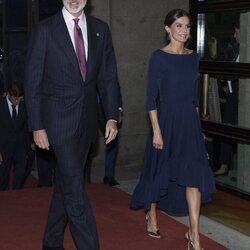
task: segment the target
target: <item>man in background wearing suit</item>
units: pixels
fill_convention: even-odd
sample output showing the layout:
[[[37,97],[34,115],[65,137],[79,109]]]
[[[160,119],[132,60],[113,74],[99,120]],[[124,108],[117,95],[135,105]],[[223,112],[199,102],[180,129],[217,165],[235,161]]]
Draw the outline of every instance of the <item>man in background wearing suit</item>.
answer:
[[[105,172],[103,180],[103,183],[107,185],[112,186],[121,185],[116,180],[114,177],[115,173],[115,165],[118,152],[118,135],[116,138],[109,143],[105,145]],[[91,145],[90,153],[89,154],[86,162],[84,176],[84,182],[87,183],[91,183],[91,174],[92,162],[97,150],[97,142],[93,141]],[[98,123],[99,129],[105,138],[105,128],[107,120],[105,114],[103,106],[100,99],[99,95],[97,96],[98,110]],[[122,124],[123,109],[122,108],[122,98],[119,83],[118,86],[118,114],[119,112],[118,119],[118,129],[120,129]]]
[[[112,186],[121,185],[116,180],[114,176],[115,176],[115,168],[116,160],[118,152],[118,135],[114,140],[107,144],[105,150],[105,172],[103,180],[103,183]],[[98,104],[98,122],[100,131],[102,132],[103,136],[105,136],[105,130],[106,118],[102,103],[100,101]],[[121,93],[119,87],[118,96],[118,109],[119,113],[118,122],[118,129],[120,129],[122,124],[122,117],[123,113],[122,104],[122,98]]]
[[[3,65],[4,53],[2,49],[0,47],[0,95],[1,97],[4,93],[4,89],[3,74]]]
[[[13,167],[13,180],[12,189],[18,189],[22,188],[25,180],[26,174],[26,167],[27,163],[26,159],[29,146],[29,136],[27,124],[27,117],[25,107],[23,100],[23,89],[22,82],[18,81],[13,81],[13,83],[8,86],[7,92],[7,96],[1,97],[0,102],[0,190],[6,190],[10,188],[9,181],[10,177],[11,167]]]
[[[55,186],[48,217],[43,243],[43,249],[48,250],[63,249],[64,230],[68,222],[77,250],[95,250],[99,249],[98,237],[94,217],[84,190],[83,179],[84,181],[83,170],[89,151],[90,145],[97,133],[97,106],[96,97],[98,92],[102,101],[107,120],[105,133],[106,143],[114,140],[117,134],[118,105],[117,88],[118,87],[116,62],[110,33],[107,24],[93,17],[85,15],[83,10],[88,0],[63,0],[64,7],[62,11],[42,22],[34,29],[29,43],[25,76],[25,91],[30,130],[33,131],[34,140],[37,146],[48,150],[52,147],[57,160],[57,164]]]
[[[233,79],[228,79],[218,80],[218,82],[224,86],[225,103],[222,104],[222,119],[223,123],[234,125],[234,126],[238,124],[238,113],[239,91],[239,81],[238,77]],[[229,169],[236,170],[236,169],[233,163],[233,159],[234,153],[237,148],[237,143],[233,142],[221,142],[220,149],[220,154],[219,159],[220,167],[214,173],[215,176],[224,175],[229,175]],[[240,23],[237,21],[234,25],[234,32],[233,36],[235,40],[233,44],[229,43],[225,51],[225,55],[223,61],[239,62],[239,57],[240,35]],[[232,175],[231,180],[236,181],[236,177]]]

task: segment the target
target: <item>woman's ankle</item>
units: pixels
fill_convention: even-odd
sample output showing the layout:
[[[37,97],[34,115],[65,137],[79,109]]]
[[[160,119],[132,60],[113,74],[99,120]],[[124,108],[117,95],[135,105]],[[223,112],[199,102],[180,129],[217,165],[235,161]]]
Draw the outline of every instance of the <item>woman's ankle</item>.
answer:
[[[191,240],[196,242],[197,240],[199,243],[199,232],[195,231],[194,231],[190,229],[189,231],[189,235],[191,239]]]

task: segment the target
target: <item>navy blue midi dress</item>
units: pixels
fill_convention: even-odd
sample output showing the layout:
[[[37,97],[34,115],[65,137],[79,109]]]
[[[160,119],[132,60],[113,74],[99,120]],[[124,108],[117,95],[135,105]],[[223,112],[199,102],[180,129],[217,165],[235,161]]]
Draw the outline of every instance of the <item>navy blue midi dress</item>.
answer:
[[[199,56],[196,52],[182,55],[168,53],[161,50],[156,50],[152,55],[149,62],[148,75],[147,98],[147,110],[157,110],[158,118],[163,140],[163,150],[154,149],[152,142],[153,137],[152,128],[150,129],[147,141],[140,180],[133,193],[131,201],[131,208],[138,208],[142,207],[146,210],[150,209],[151,203],[157,203],[158,208],[163,210],[171,214],[181,215],[189,213],[185,193],[186,187],[197,187],[201,193],[202,202],[206,202],[211,200],[211,194],[215,192],[215,184],[212,171],[208,163],[202,129],[196,107],[198,107],[198,78]]]

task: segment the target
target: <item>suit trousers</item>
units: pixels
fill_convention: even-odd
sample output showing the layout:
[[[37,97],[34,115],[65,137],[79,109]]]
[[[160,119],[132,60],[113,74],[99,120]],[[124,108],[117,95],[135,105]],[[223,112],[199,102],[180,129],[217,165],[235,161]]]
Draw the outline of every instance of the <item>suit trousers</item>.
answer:
[[[64,232],[65,228],[68,223],[75,244],[78,250],[99,250],[99,244],[95,220],[84,189],[84,177],[83,170],[89,151],[90,143],[86,143],[83,133],[69,140],[62,145],[52,145],[57,161],[56,177],[54,190],[49,211],[47,224],[44,236],[43,245],[50,247],[63,247]]]
[[[105,176],[110,177],[114,177],[115,171],[115,167],[116,159],[118,151],[118,135],[115,139],[106,145],[105,156]]]
[[[54,182],[54,176],[56,164],[56,160],[54,154],[55,153],[51,150],[47,151],[48,150],[43,150],[39,149],[36,151],[36,155],[38,174],[39,179],[38,183],[38,187],[45,187],[52,186],[52,185]]]
[[[114,177],[115,173],[115,165],[118,152],[118,134],[117,137],[105,146],[105,172],[104,176],[110,177]],[[95,154],[96,154],[96,149],[95,144],[96,143],[92,142],[89,155],[88,156],[85,167],[85,172],[84,179],[85,183],[91,183],[91,170],[92,160]],[[107,120],[106,120],[103,109],[100,103],[98,105],[98,123],[99,129],[105,138],[105,129]],[[118,129],[122,128],[121,127],[121,123],[118,123]]]

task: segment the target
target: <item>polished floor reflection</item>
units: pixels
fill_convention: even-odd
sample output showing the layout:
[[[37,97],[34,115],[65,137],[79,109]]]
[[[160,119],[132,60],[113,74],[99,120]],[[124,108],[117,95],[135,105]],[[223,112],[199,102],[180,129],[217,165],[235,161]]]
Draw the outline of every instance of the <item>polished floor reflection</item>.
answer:
[[[226,226],[234,229],[250,237],[250,201],[244,199],[231,194],[226,193],[222,191],[218,191],[214,196],[213,202],[205,205],[202,208],[202,215],[203,215],[222,224]]]

